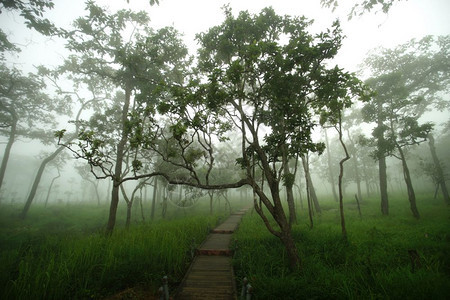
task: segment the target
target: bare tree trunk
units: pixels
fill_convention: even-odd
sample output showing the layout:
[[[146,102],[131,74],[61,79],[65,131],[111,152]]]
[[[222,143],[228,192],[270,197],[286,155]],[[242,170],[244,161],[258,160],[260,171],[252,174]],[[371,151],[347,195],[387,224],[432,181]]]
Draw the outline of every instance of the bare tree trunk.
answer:
[[[89,179],[84,179],[86,180],[92,184],[96,195],[97,201],[98,206],[100,206],[100,197],[98,189],[98,180],[97,182]]]
[[[168,188],[167,184],[164,188],[163,196],[162,209],[162,218],[165,218],[166,216],[167,210],[168,194]]]
[[[124,185],[120,185],[120,189],[123,197],[126,203],[127,207],[126,216],[126,221],[125,226],[128,230],[131,221],[132,207],[133,202],[134,198],[134,191],[133,193],[130,200],[128,197],[123,186]]]
[[[309,193],[310,199],[317,213],[321,214],[321,209],[318,200],[313,183],[311,177],[309,170],[309,164],[308,159],[303,156],[302,157],[302,163],[305,174],[306,183],[309,189]]]
[[[388,215],[389,213],[388,195],[387,190],[387,180],[386,163],[386,159],[384,156],[379,158],[379,175],[380,185],[381,207],[381,211],[383,215]]]
[[[287,148],[285,144],[282,148],[283,152],[282,156],[283,164],[283,171],[285,183],[286,196],[288,205],[289,215],[289,224],[291,227],[293,223],[297,223],[297,219],[295,210],[295,206],[293,190],[293,186],[295,179],[295,175],[290,172],[289,167],[289,161],[287,153]]]
[[[132,207],[133,202],[131,201],[129,202],[127,202],[127,209],[126,222],[125,227],[128,229],[130,225],[131,221]]]
[[[310,229],[314,228],[313,227],[313,211],[311,202],[310,189],[309,185],[307,183],[306,187],[307,191],[307,200],[308,212],[310,223]]]
[[[311,187],[312,187],[309,183],[310,179],[309,174],[308,157],[303,155],[301,157],[304,170],[306,185],[306,192],[307,200],[308,212],[310,223],[310,227],[312,230],[313,226],[313,213],[311,197]]]
[[[154,179],[153,194],[151,209],[151,218],[152,222],[154,220],[155,212],[156,199],[157,191],[158,180],[156,176]]]
[[[277,178],[277,174],[272,167],[265,152],[259,144],[257,129],[251,121],[247,118],[242,105],[242,99],[237,102],[230,102],[238,112],[240,116],[242,137],[241,148],[242,157],[244,162],[248,179],[253,191],[257,194],[260,200],[278,225],[279,230],[275,229],[269,220],[264,214],[263,206],[262,208],[254,198],[254,206],[255,210],[262,219],[266,227],[271,233],[279,238],[283,244],[285,248],[289,262],[290,269],[294,270],[301,267],[301,263],[299,254],[292,236],[291,227],[285,214],[280,196],[280,178]],[[252,172],[252,164],[251,159],[248,154],[246,145],[247,137],[246,128],[248,128],[249,134],[252,138],[251,145],[254,150],[252,154],[253,157],[258,156],[259,163],[270,191],[271,200],[265,193],[257,183],[255,172]]]
[[[437,171],[438,179],[437,188],[440,185],[444,200],[447,205],[450,205],[450,199],[448,190],[446,185],[445,178],[441,165],[441,164],[437,155],[433,136],[430,132],[430,134],[428,134],[429,144],[430,150],[436,170]]]
[[[16,113],[13,111],[11,112],[12,122],[9,137],[5,148],[3,157],[0,169],[0,187],[1,189],[3,183],[6,171],[7,166],[9,159],[11,150],[14,143],[16,134],[18,118]]]
[[[396,143],[397,149],[399,152],[402,163],[404,179],[407,187],[408,197],[410,204],[410,208],[415,218],[417,219],[421,218],[417,208],[416,201],[415,193],[413,187],[411,179],[410,174],[403,151],[400,146]]]
[[[108,186],[107,186],[105,198],[107,199],[105,199],[106,201],[106,205],[108,202],[112,202],[109,200],[111,200],[110,198],[112,193],[111,188],[112,178],[111,180],[107,180],[108,182]]]
[[[367,167],[363,160],[362,159],[363,169],[364,179],[366,190],[366,194],[369,199],[370,195],[370,191],[371,191],[369,180],[369,177],[367,173]]]
[[[358,197],[362,202],[361,184],[361,180],[359,172],[358,163],[358,159],[356,155],[356,147],[351,137],[349,130],[347,130],[347,132],[348,138],[351,144],[351,153],[353,157],[353,165],[355,176],[355,180],[357,187],[357,193]]]
[[[384,126],[382,119],[382,105],[379,103],[377,107],[378,119],[377,123],[379,131],[377,138],[377,144],[379,168],[380,195],[381,197],[381,211],[383,215],[389,215],[389,208],[387,186],[386,158],[384,154],[385,141],[384,136],[384,130],[381,130]]]
[[[336,202],[338,201],[338,197],[336,191],[334,181],[334,173],[332,168],[331,159],[331,154],[329,148],[329,142],[326,128],[324,128],[325,138],[326,145],[327,157],[328,168],[329,180],[332,190],[333,196]]]
[[[46,166],[48,162],[52,161],[59,153],[65,149],[65,146],[60,146],[56,151],[49,156],[43,160],[39,168],[31,189],[30,193],[27,199],[24,207],[20,216],[23,219],[25,219],[33,200],[36,194],[37,189],[41,179]]]
[[[142,221],[145,222],[145,218],[143,206],[143,199],[142,192],[142,188],[146,188],[146,186],[145,185],[141,188],[140,189],[140,196],[139,194],[140,198],[140,205],[141,213]],[[146,193],[146,189],[145,190],[145,195]]]
[[[57,168],[58,176],[54,177],[51,182],[50,186],[49,186],[44,206],[47,207],[48,202],[51,191],[54,183],[56,179],[60,178],[61,176],[59,168]]]
[[[124,157],[125,145],[127,141],[127,135],[126,124],[128,120],[128,112],[130,104],[131,94],[131,88],[128,82],[125,91],[125,99],[124,104],[122,110],[122,118],[121,123],[122,129],[121,138],[117,146],[117,153],[115,165],[115,169],[113,179],[113,185],[111,195],[111,200],[109,216],[108,221],[106,228],[106,233],[110,235],[113,231],[115,226],[117,210],[119,201],[119,188],[121,184],[122,168],[123,161]]]
[[[209,214],[212,215],[213,213],[213,198],[214,192],[212,190],[208,190],[208,193],[207,191],[209,198]]]
[[[339,136],[339,140],[341,144],[345,154],[345,156],[339,163],[340,168],[338,181],[339,197],[339,205],[340,213],[341,225],[342,235],[344,239],[347,239],[347,235],[345,223],[345,219],[343,205],[343,192],[342,183],[344,171],[344,163],[348,160],[350,159],[345,143],[343,142],[342,135],[342,130],[341,126],[342,122],[341,117],[341,112],[339,111],[338,123],[338,127],[335,128],[338,132]]]
[[[436,183],[434,195],[433,199],[436,199],[437,197],[438,192],[439,190],[440,184],[438,183],[437,185]]]

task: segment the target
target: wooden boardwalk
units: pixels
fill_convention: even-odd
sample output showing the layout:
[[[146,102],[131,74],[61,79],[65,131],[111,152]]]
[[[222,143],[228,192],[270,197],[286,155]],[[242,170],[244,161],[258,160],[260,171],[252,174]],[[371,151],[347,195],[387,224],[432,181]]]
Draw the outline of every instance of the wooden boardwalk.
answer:
[[[233,269],[231,262],[232,251],[230,248],[232,233],[237,229],[242,217],[248,209],[242,209],[236,213],[232,214],[227,220],[214,229],[200,247],[196,251],[196,256],[182,282],[178,292],[174,299],[183,300],[236,300],[237,296]]]

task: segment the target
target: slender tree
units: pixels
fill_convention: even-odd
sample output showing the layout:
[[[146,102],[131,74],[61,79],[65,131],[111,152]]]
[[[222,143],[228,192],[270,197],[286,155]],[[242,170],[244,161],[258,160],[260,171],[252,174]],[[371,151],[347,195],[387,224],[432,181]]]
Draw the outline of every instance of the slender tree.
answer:
[[[429,132],[428,137],[429,144],[431,155],[433,160],[435,173],[436,183],[436,189],[440,186],[444,200],[447,205],[450,205],[450,199],[446,183],[446,179],[443,171],[441,162],[438,157],[436,152],[435,141],[433,135]]]
[[[201,88],[205,93],[204,100],[209,109],[223,113],[223,117],[229,119],[241,133],[241,156],[238,161],[246,173],[246,179],[261,202],[254,201],[255,209],[263,220],[268,230],[280,239],[286,249],[290,267],[295,269],[301,262],[292,236],[289,218],[283,207],[280,191],[280,185],[292,187],[294,180],[292,174],[285,171],[285,165],[299,153],[310,151],[322,151],[324,146],[311,141],[311,131],[314,125],[311,115],[321,107],[329,105],[338,99],[347,95],[348,86],[356,83],[339,68],[327,69],[324,61],[331,58],[337,53],[341,40],[339,25],[335,23],[332,29],[316,36],[311,35],[305,30],[310,23],[303,18],[280,17],[276,15],[272,9],[265,9],[258,15],[251,15],[247,12],[241,12],[235,19],[229,9],[225,9],[226,19],[222,25],[211,28],[208,32],[199,35],[200,46],[199,71],[209,81]],[[258,167],[262,172],[270,194],[261,188],[259,178],[255,178],[254,166]],[[275,221],[276,225],[271,224],[263,206]],[[281,35],[285,36],[284,43],[281,42]]]
[[[111,178],[113,182],[111,196],[110,212],[106,232],[111,233],[114,229],[119,196],[120,185],[124,179],[123,165],[126,154],[132,147],[137,154],[136,146],[142,138],[143,131],[137,132],[140,122],[151,120],[155,98],[152,93],[160,82],[169,81],[174,78],[181,68],[179,62],[186,56],[187,51],[178,38],[175,30],[171,28],[164,28],[155,32],[147,26],[149,19],[145,12],[134,12],[127,10],[122,10],[110,15],[106,10],[98,6],[92,1],[87,1],[87,16],[78,18],[74,24],[74,29],[64,34],[68,41],[67,48],[75,53],[65,62],[75,74],[82,75],[89,77],[95,75],[100,80],[111,83],[121,92],[116,94],[115,100],[110,107],[109,115],[97,114],[86,125],[79,136],[79,152],[74,152],[77,156],[86,159],[93,168],[97,168],[96,178]],[[132,166],[135,171],[140,169],[141,165],[138,160],[134,160]],[[135,115],[138,107],[142,108],[143,115]],[[108,136],[100,129],[106,129],[108,124],[110,129],[106,131],[112,135]]]
[[[59,99],[51,99],[44,91],[46,86],[41,76],[31,73],[26,76],[16,69],[9,69],[4,64],[0,64],[0,134],[7,137],[7,142],[1,164],[0,169],[0,188],[3,183],[12,147],[18,137],[22,137],[30,139],[37,139],[46,144],[51,142],[51,129],[56,128],[55,115],[60,114],[66,114],[70,105],[64,106],[64,102]]]
[[[406,157],[405,150],[426,140],[428,134],[432,128],[432,124],[428,123],[420,124],[418,119],[431,107],[438,107],[447,106],[438,93],[449,89],[450,72],[448,72],[450,55],[449,50],[450,36],[436,38],[428,36],[418,41],[412,40],[393,49],[378,49],[377,53],[370,55],[364,63],[371,72],[373,76],[365,82],[373,88],[376,94],[372,99],[363,109],[363,114],[366,120],[377,124],[372,134],[372,141],[376,148],[374,155],[379,161],[380,185],[382,199],[381,204],[383,214],[388,214],[387,193],[387,182],[385,156],[396,156],[401,161],[411,209],[414,217],[419,218],[419,214],[416,203],[414,190]]]

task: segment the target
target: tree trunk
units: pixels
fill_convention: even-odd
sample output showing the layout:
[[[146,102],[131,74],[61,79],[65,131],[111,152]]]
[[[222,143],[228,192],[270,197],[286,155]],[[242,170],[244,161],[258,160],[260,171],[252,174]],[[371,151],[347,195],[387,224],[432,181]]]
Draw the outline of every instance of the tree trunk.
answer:
[[[348,138],[351,144],[351,153],[353,157],[353,165],[355,176],[355,180],[357,187],[357,194],[359,199],[362,200],[361,185],[361,180],[359,172],[358,163],[358,159],[356,155],[356,147],[351,137],[349,130],[347,130],[347,132]]]
[[[111,187],[112,179],[110,180],[108,180],[108,184],[105,197],[106,204],[111,202],[111,198],[112,192]]]
[[[41,179],[44,171],[47,164],[48,163],[54,159],[59,153],[65,149],[65,146],[60,146],[56,151],[49,156],[43,160],[39,168],[31,189],[30,193],[27,199],[24,207],[20,216],[23,219],[27,218],[26,217],[33,200],[36,194],[37,189]]]
[[[12,121],[11,128],[8,141],[5,148],[1,166],[0,169],[0,187],[1,189],[3,183],[6,171],[7,165],[9,160],[11,149],[15,141],[15,137],[16,133],[18,118],[14,111],[11,115],[12,117]]]
[[[273,206],[265,207],[269,208],[269,211],[276,222],[280,228],[280,232],[276,232],[272,227],[267,219],[264,215],[261,206],[255,205],[255,209],[259,215],[263,218],[264,223],[269,231],[280,239],[285,248],[287,255],[290,270],[295,270],[301,267],[301,261],[292,235],[291,226],[290,226],[282,205],[280,197],[280,192],[278,184],[278,181],[274,181],[273,179],[265,178],[267,179],[273,201]],[[263,191],[259,189],[256,189],[256,192],[260,198],[265,198],[264,204],[268,203],[268,198],[265,196]],[[256,200],[254,203],[257,204]]]
[[[288,205],[289,215],[289,224],[291,227],[293,223],[297,223],[297,219],[296,217],[294,197],[293,188],[294,181],[295,179],[295,175],[290,172],[289,167],[289,161],[287,153],[287,148],[285,144],[282,148],[283,171],[285,182],[286,197]]]
[[[117,153],[115,165],[115,169],[113,178],[113,185],[111,195],[111,200],[109,216],[108,221],[106,228],[106,232],[109,236],[113,232],[115,225],[118,204],[119,202],[119,188],[121,183],[122,169],[125,147],[127,140],[127,133],[126,126],[128,121],[128,117],[127,117],[130,104],[131,94],[131,88],[128,82],[125,91],[125,98],[124,104],[122,110],[122,119],[121,123],[122,129],[121,138],[117,146]]]
[[[336,191],[334,183],[334,173],[332,168],[331,159],[331,154],[329,148],[329,142],[327,134],[327,130],[328,129],[324,128],[325,138],[327,155],[328,171],[329,177],[329,181],[331,185],[333,196],[336,202],[338,201],[338,197]]]
[[[433,160],[437,173],[438,177],[437,187],[440,185],[444,200],[447,205],[450,205],[450,199],[448,191],[445,180],[445,177],[439,160],[437,155],[433,136],[430,132],[430,134],[428,134],[429,144],[430,150]]]
[[[98,190],[98,182],[96,182],[92,180],[88,179],[90,180],[86,180],[92,184],[96,195],[97,201],[98,206],[100,206],[100,198]]]
[[[132,207],[133,201],[129,201],[128,203],[127,201],[127,209],[126,220],[125,227],[128,229],[130,225],[131,221]]]
[[[410,203],[410,207],[414,217],[417,219],[421,218],[417,208],[416,201],[415,193],[413,187],[411,179],[410,174],[403,151],[400,146],[396,144],[397,149],[399,152],[402,163],[404,179],[407,187],[408,197]]]
[[[100,205],[100,198],[98,188],[98,183],[96,184],[94,184],[94,188],[96,195],[97,199],[97,203],[99,207]]]
[[[141,201],[139,201],[141,213],[142,221],[145,222],[145,217],[144,212],[143,203],[142,188],[140,188],[140,193],[139,198],[140,196],[139,200]],[[144,188],[146,188],[145,184],[143,187]]]
[[[60,168],[57,168],[58,176],[54,177],[51,182],[50,186],[49,186],[44,206],[47,207],[48,202],[51,191],[54,183],[56,179],[60,178],[61,176],[59,169]]]
[[[338,132],[339,136],[339,140],[341,144],[345,154],[345,156],[341,161],[340,159],[339,166],[340,168],[338,180],[339,198],[340,219],[341,223],[341,227],[342,235],[344,239],[347,239],[347,234],[346,230],[344,213],[343,204],[343,192],[342,183],[344,171],[344,163],[348,160],[350,159],[345,143],[343,141],[342,136],[342,132],[341,123],[342,123],[340,111],[337,113],[339,114],[338,127],[335,128]]]
[[[213,213],[213,198],[214,192],[212,190],[208,190],[208,193],[207,191],[209,198],[209,214],[212,215]]]
[[[389,213],[388,195],[387,190],[387,180],[386,163],[386,159],[384,156],[379,158],[379,176],[380,186],[381,206],[381,211],[383,215],[388,215]]]
[[[283,231],[282,232],[281,241],[283,244],[286,250],[287,256],[289,262],[289,266],[291,270],[295,270],[301,267],[301,262],[295,242],[292,236],[292,233],[290,228]]]
[[[383,111],[382,104],[378,102],[377,107],[377,124],[379,132],[377,138],[377,148],[378,154],[377,156],[379,164],[379,179],[380,185],[381,207],[381,211],[383,215],[388,215],[389,213],[388,195],[387,188],[387,181],[386,162],[386,158],[384,154],[385,141],[384,136],[384,130],[381,129],[384,127],[382,115]]]
[[[302,156],[302,163],[305,174],[306,183],[309,189],[309,193],[310,199],[317,213],[321,214],[321,210],[315,190],[311,177],[309,170],[309,165],[308,160],[304,157],[306,156]]]
[[[167,184],[164,188],[163,194],[162,211],[162,218],[164,218],[166,217],[167,209],[168,193],[168,188]]]
[[[366,194],[368,199],[370,197],[371,187],[370,189],[369,177],[367,173],[367,166],[364,162],[364,160],[362,160],[364,180],[366,189]]]
[[[154,220],[155,212],[156,199],[157,191],[157,187],[158,181],[157,177],[154,178],[153,195],[151,209],[151,218],[152,222]]]
[[[313,227],[313,211],[311,202],[310,189],[309,185],[307,183],[306,187],[307,193],[306,191],[307,197],[307,201],[308,213],[310,224],[310,229],[314,228]]]
[[[433,199],[436,199],[437,197],[437,196],[439,189],[439,185],[440,187],[439,183],[435,185],[435,190]]]

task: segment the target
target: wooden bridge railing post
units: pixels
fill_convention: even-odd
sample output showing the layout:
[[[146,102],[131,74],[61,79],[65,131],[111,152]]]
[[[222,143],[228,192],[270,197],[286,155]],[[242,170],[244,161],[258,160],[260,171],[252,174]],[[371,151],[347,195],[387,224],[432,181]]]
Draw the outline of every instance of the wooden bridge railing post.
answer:
[[[163,284],[159,289],[160,296],[160,300],[169,300],[169,296],[168,281],[168,277],[166,276],[164,276],[162,280]]]
[[[190,249],[191,258],[192,260],[195,256],[196,252],[196,247],[195,238],[193,238],[192,241]]]
[[[251,296],[253,291],[253,288],[249,282],[248,284],[248,279],[245,277],[244,276],[242,287],[241,293],[241,297],[239,297],[243,300],[251,300]]]
[[[253,288],[250,283],[247,285],[247,289],[246,287],[247,291],[246,300],[251,300],[251,297],[253,292]]]
[[[242,288],[241,293],[241,299],[245,299],[247,292],[247,285],[248,281],[246,277],[244,277],[243,280]]]

